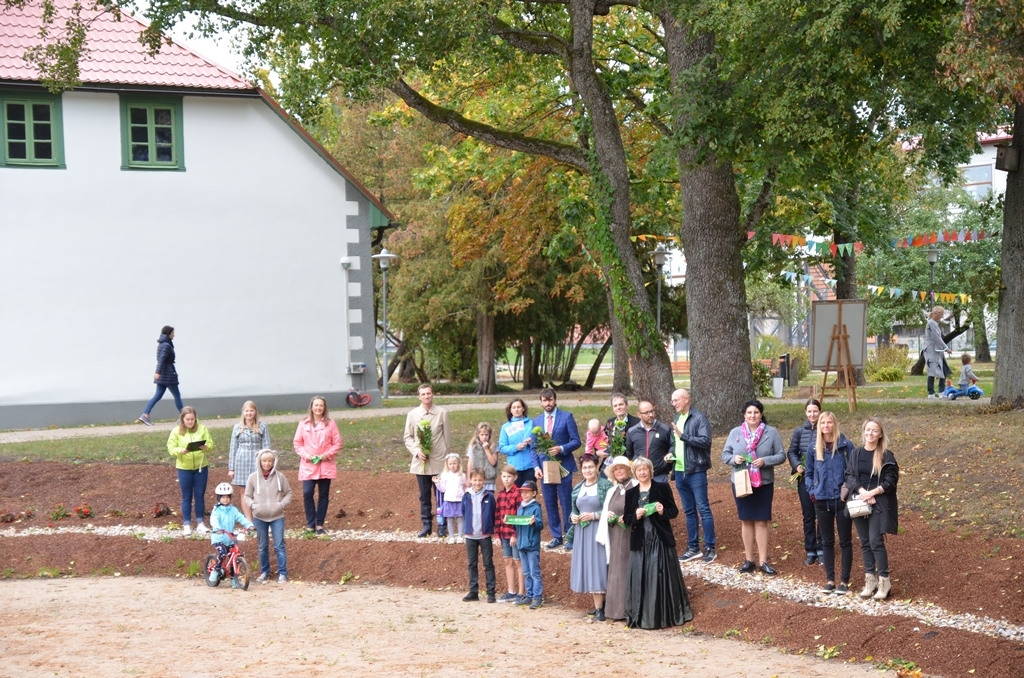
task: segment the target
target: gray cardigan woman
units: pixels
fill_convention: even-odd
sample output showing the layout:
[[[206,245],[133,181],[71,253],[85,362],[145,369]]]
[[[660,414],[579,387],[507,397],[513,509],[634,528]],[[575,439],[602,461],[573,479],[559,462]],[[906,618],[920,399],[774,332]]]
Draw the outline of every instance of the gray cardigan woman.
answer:
[[[765,575],[776,575],[776,570],[767,562],[769,526],[771,517],[774,487],[774,466],[785,462],[786,454],[779,432],[763,420],[763,404],[755,399],[744,404],[744,423],[730,431],[722,455],[722,461],[734,470],[750,469],[752,494],[735,498],[740,523],[745,559],[740,569],[740,573],[753,573],[756,567]],[[758,566],[753,562],[755,542],[757,548]]]
[[[943,317],[945,311],[942,306],[936,306],[930,312],[925,331],[925,346],[923,352],[927,369],[927,384],[928,398],[936,398],[944,391],[943,387],[946,375],[945,370],[944,353],[951,350],[944,341],[938,321]],[[937,378],[940,386],[937,394],[935,384]]]

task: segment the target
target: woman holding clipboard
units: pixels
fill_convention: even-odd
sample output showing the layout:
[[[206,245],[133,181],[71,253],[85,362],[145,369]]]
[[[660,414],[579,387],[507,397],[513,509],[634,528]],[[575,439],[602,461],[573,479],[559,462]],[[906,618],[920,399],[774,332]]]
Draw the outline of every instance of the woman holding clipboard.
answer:
[[[177,426],[172,430],[167,442],[168,452],[175,458],[179,484],[182,498],[181,507],[182,531],[187,536],[192,533],[191,521],[193,502],[195,507],[196,525],[196,532],[202,534],[210,531],[204,523],[205,511],[205,493],[208,481],[209,473],[207,452],[213,448],[213,441],[206,427],[198,422],[195,408],[186,405],[181,411]]]

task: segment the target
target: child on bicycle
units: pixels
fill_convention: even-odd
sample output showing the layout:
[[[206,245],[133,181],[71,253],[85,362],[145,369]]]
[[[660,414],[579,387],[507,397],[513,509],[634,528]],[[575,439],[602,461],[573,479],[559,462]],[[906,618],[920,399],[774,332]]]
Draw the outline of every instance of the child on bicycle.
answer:
[[[229,483],[219,483],[215,489],[217,497],[217,504],[212,511],[210,516],[211,532],[211,542],[215,547],[222,563],[229,552],[233,541],[224,532],[233,532],[236,524],[241,524],[249,530],[253,530],[253,525],[238,508],[232,505],[233,486]],[[234,573],[232,573],[232,588],[242,588]]]

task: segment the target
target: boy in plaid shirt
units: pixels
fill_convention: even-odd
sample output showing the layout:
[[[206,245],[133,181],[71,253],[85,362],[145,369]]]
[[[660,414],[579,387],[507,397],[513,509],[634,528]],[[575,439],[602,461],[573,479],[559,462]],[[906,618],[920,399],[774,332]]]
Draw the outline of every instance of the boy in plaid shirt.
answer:
[[[495,536],[500,537],[507,585],[507,592],[497,602],[516,602],[520,596],[525,596],[525,582],[518,549],[511,545],[511,538],[516,535],[514,526],[505,524],[504,519],[506,515],[516,515],[522,500],[519,489],[515,484],[517,473],[514,466],[506,465],[502,470],[500,476],[501,485],[496,495]],[[518,584],[518,591],[514,590]]]

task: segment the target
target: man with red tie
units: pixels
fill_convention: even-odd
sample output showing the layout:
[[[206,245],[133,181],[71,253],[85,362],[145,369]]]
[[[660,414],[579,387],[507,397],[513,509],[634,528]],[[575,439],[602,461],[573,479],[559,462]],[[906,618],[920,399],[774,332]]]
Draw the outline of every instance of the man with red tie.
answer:
[[[581,442],[576,423],[572,413],[562,411],[557,408],[557,397],[554,389],[546,388],[540,392],[540,397],[543,413],[533,419],[533,427],[540,427],[549,434],[554,445],[545,455],[535,448],[541,461],[551,460],[559,462],[570,473],[557,484],[543,483],[543,496],[548,519],[548,525],[553,538],[546,546],[551,550],[563,544],[563,536],[570,523],[573,474],[577,469],[573,452],[580,447]],[[542,469],[538,466],[535,470],[538,481],[543,481]],[[565,550],[571,550],[571,543],[566,543]],[[559,503],[562,509],[560,514]]]

